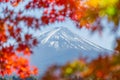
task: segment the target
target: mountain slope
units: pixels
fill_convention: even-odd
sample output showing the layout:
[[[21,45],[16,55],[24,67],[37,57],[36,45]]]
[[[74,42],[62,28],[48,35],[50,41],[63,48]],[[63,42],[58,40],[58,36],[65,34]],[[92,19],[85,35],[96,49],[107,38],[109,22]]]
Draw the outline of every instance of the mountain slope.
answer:
[[[47,32],[39,36],[39,39],[40,43],[44,45],[45,46],[46,45],[50,47],[53,47],[57,49],[70,48],[82,49],[87,50],[93,50],[101,52],[99,51],[103,51],[107,50],[89,41],[82,38],[76,34],[74,33],[70,30],[64,27],[56,27],[58,28],[54,28],[54,29]]]
[[[32,57],[31,56],[32,60],[32,64],[34,64],[40,68],[42,74],[48,67],[49,66],[53,64],[57,64],[61,65],[66,63],[66,62],[74,60],[79,58],[80,57],[88,57],[88,61],[89,61],[97,57],[99,56],[97,55],[106,55],[110,53],[112,51],[110,51],[99,46],[89,41],[82,38],[76,34],[74,33],[70,30],[64,27],[58,27],[56,28],[55,28],[51,30],[49,30],[44,33],[43,33],[38,37],[39,43],[38,48],[37,46],[34,50],[35,55],[34,53]]]

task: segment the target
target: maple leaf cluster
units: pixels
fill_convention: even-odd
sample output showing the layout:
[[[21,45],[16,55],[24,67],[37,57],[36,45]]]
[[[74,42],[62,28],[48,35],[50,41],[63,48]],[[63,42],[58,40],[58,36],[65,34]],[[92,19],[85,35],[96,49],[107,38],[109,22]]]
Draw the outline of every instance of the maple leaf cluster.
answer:
[[[27,44],[27,40],[28,42],[31,38],[29,34],[26,34],[24,35],[25,39],[26,42],[21,42],[23,41],[22,40],[21,36],[22,38],[21,34],[20,36],[21,28],[18,28],[14,29],[14,27],[5,25],[4,26],[2,22],[0,25],[1,25],[0,28],[1,29],[0,34],[1,32],[0,36],[1,34],[0,39],[0,75],[4,76],[5,75],[12,75],[10,74],[15,73],[19,74],[19,76],[23,78],[31,75],[32,74],[37,74],[37,68],[35,67],[32,68],[30,65],[28,60],[29,60],[28,58],[24,57],[25,55],[29,57],[30,54],[31,56],[32,50],[31,52],[31,47],[34,43],[36,39],[34,39],[32,44],[28,43]],[[5,46],[4,45],[8,40],[10,38],[14,38],[12,39],[16,40],[16,42],[17,44]],[[6,26],[8,29],[5,30]],[[2,29],[3,28],[5,29]]]
[[[20,16],[22,13],[21,11],[15,12],[14,10],[10,10],[8,7],[10,6],[8,6],[4,8],[2,13],[5,15],[2,17],[1,16],[0,23],[0,76],[2,76],[16,74],[22,78],[25,78],[31,75],[37,75],[38,73],[38,69],[35,67],[30,65],[29,58],[32,53],[33,53],[32,51],[32,47],[36,46],[38,42],[37,39],[33,38],[33,34],[28,33],[24,33],[24,31],[22,27],[20,27],[20,23],[23,21],[25,21],[25,25],[26,23],[27,28],[31,26],[33,22],[33,18],[32,17],[28,17],[24,16],[20,17]],[[16,8],[17,4],[19,4],[19,3],[21,0],[16,1],[12,2],[8,0],[2,0],[0,4],[7,4],[7,2],[10,2],[11,5]],[[9,41],[14,41],[14,43],[13,44],[9,44]],[[36,27],[35,28],[36,30]]]

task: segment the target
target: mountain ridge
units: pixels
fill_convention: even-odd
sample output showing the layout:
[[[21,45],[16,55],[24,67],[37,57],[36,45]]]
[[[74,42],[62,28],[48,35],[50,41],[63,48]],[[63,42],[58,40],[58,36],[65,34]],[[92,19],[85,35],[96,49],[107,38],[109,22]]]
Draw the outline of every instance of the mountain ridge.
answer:
[[[31,56],[31,64],[36,65],[40,70],[41,74],[43,74],[49,66],[56,64],[60,65],[64,65],[67,62],[72,61],[76,59],[78,59],[82,57],[82,58],[86,58],[87,56],[87,60],[90,61],[96,58],[100,55],[104,56],[105,55],[109,55],[113,52],[111,51],[106,49],[96,45],[96,44],[93,43],[88,41],[89,40],[83,39],[78,35],[74,33],[70,30],[68,28],[62,27],[58,27],[56,28],[51,29],[53,30],[49,30],[40,34],[38,38],[39,42],[38,47],[34,48],[33,52],[36,53]]]
[[[82,41],[86,43],[87,43],[92,46],[95,46],[96,48],[108,50],[109,49],[106,49],[100,46],[93,43],[94,42],[89,41],[86,39],[80,37],[80,36],[69,29],[65,27],[57,27],[51,30],[48,30],[47,32],[42,35],[39,36],[39,41],[40,39],[40,38],[44,40],[41,40],[40,43],[44,45],[45,44],[49,42],[49,38],[52,42],[48,44],[51,44],[51,46],[54,46],[52,44],[55,44],[53,41],[58,41],[59,41],[60,44],[59,38],[60,39],[64,37],[65,40],[66,38],[66,41],[70,41],[69,40],[74,42],[75,41],[81,42],[80,41],[80,39],[82,43]],[[78,47],[77,45],[77,48],[80,48],[80,46]],[[56,42],[56,47],[57,46],[57,42]],[[69,44],[70,48],[72,45],[70,46]],[[47,35],[46,37],[44,36]],[[52,37],[52,40],[51,39]],[[64,47],[65,49],[65,46]],[[82,49],[82,46],[81,47]]]

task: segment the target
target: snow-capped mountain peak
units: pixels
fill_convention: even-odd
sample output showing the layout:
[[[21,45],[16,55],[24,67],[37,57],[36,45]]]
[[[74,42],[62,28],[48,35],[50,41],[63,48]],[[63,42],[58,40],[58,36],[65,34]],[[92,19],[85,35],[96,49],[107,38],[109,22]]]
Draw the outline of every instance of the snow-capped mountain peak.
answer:
[[[65,27],[57,27],[53,29],[48,31],[45,33],[39,36],[39,40],[41,44],[51,47],[53,47],[57,49],[73,48],[87,50],[98,50],[96,51],[105,50],[103,48],[87,40],[82,38],[77,34],[76,34],[67,28]]]

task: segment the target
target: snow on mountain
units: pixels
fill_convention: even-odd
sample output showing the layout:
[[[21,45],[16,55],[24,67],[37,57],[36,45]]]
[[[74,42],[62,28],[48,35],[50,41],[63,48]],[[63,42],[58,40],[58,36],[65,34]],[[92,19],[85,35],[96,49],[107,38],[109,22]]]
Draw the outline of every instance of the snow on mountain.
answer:
[[[57,64],[61,65],[67,63],[65,62],[71,61],[77,59],[81,57],[88,57],[88,59],[89,61],[97,57],[99,56],[97,55],[105,55],[110,54],[111,51],[103,48],[87,40],[82,38],[77,34],[76,34],[67,28],[63,27],[57,27],[51,30],[49,30],[39,35],[38,40],[39,40],[39,44],[38,47],[34,48],[34,53],[32,57],[31,56],[32,61],[31,59],[32,64],[36,65],[39,69],[40,67],[40,73],[44,73],[44,72],[49,66],[53,64]]]
[[[45,46],[45,45],[51,47],[53,47],[57,49],[70,48],[75,48],[81,50],[79,49],[86,50],[94,50],[100,52],[105,51],[105,49],[87,40],[82,38],[70,30],[64,27],[57,27],[52,30],[48,31],[45,33],[39,36],[39,40],[41,44]]]

